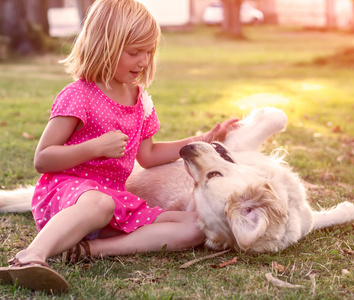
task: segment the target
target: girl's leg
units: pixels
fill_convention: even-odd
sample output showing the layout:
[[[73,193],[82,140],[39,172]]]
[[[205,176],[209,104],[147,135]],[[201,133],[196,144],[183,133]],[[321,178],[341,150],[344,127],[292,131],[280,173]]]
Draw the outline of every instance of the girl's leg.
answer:
[[[167,211],[158,216],[153,224],[142,226],[132,233],[119,235],[103,239],[90,240],[89,243],[92,256],[96,257],[101,256],[109,256],[131,254],[152,251],[158,252],[166,245],[168,251],[180,250],[202,244],[204,240],[204,236],[196,224],[197,218],[196,214],[193,212]]]
[[[84,237],[89,233],[104,227],[109,223],[112,218],[115,208],[115,204],[112,198],[98,191],[91,190],[86,192],[81,195],[76,204],[63,210],[54,216],[46,225],[27,248],[19,252],[16,256],[21,262],[25,262],[35,260],[44,261],[48,258],[56,255],[71,248],[79,242]]]

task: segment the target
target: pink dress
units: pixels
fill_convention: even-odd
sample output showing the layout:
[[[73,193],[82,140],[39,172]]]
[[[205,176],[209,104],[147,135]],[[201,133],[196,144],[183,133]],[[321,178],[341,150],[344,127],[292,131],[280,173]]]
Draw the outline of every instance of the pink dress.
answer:
[[[129,233],[144,225],[152,223],[163,210],[158,207],[150,208],[144,200],[126,191],[125,183],[133,168],[136,155],[142,140],[151,137],[158,131],[160,124],[150,97],[140,86],[137,102],[134,106],[123,106],[111,100],[92,82],[88,83],[83,79],[70,84],[63,89],[54,101],[51,112],[51,119],[58,116],[73,116],[79,118],[84,124],[82,128],[72,134],[65,145],[74,145],[97,137],[109,131],[120,130],[130,138],[127,142],[125,155],[121,158],[117,159],[100,158],[89,161],[70,169],[56,173],[46,173],[41,176],[36,186],[32,202],[32,212],[39,232],[51,218],[60,211],[75,204],[79,197],[85,192],[91,190],[97,190],[109,195],[114,199],[116,205],[114,216],[110,222],[110,226],[120,231]]]

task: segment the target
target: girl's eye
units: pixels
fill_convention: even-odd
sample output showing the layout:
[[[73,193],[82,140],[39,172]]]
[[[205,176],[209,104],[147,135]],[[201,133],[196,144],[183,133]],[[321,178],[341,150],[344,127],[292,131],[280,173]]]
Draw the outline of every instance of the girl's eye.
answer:
[[[214,177],[221,177],[223,176],[222,173],[221,173],[217,171],[214,171],[207,173],[207,178],[210,179]]]

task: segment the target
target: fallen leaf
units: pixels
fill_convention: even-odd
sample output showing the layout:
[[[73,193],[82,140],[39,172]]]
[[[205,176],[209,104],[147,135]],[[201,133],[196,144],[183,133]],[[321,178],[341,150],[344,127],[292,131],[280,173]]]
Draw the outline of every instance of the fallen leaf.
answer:
[[[350,271],[346,269],[342,269],[341,271],[343,275],[349,275],[350,273]]]
[[[219,267],[222,268],[228,265],[233,264],[237,262],[237,257],[234,257],[233,259],[226,262],[222,263],[219,264]]]
[[[303,286],[301,285],[294,285],[284,281],[278,279],[274,277],[273,277],[271,273],[266,273],[265,276],[268,281],[273,284],[279,287],[286,288],[303,288]]]
[[[162,275],[151,279],[151,282],[156,282],[161,279],[167,276],[167,274],[164,274]]]
[[[283,266],[274,261],[272,263],[272,267],[273,269],[278,271],[279,272],[283,273],[286,269],[287,268]]]
[[[324,181],[331,180],[329,181],[334,181],[336,178],[334,174],[330,172],[324,171],[322,174],[321,179]]]
[[[354,250],[352,250],[348,248],[344,248],[343,251],[348,254],[353,255],[354,255]]]
[[[337,126],[333,127],[331,131],[334,133],[338,133],[342,132],[340,128],[340,126]]]
[[[30,134],[26,132],[23,132],[22,135],[24,138],[28,139],[32,140],[30,139],[35,139],[36,137],[35,136]]]

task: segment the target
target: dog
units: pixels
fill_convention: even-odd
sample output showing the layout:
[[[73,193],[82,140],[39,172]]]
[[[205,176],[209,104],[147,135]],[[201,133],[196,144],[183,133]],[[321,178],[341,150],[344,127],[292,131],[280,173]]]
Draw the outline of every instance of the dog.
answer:
[[[171,163],[147,169],[136,166],[127,182],[127,190],[146,200],[150,206],[159,206],[167,210],[196,211],[198,215],[198,224],[206,236],[205,245],[214,250],[232,249],[257,253],[275,252],[284,249],[297,242],[311,231],[354,221],[354,204],[347,201],[328,211],[313,211],[306,200],[306,193],[303,183],[297,174],[288,166],[280,152],[267,156],[258,151],[262,144],[272,135],[285,131],[287,119],[285,112],[275,108],[268,107],[255,110],[239,124],[238,128],[229,132],[224,143],[216,142],[209,143],[193,142],[183,147],[180,152],[182,159]],[[29,210],[33,187],[11,191],[0,191],[0,212],[23,212]]]

